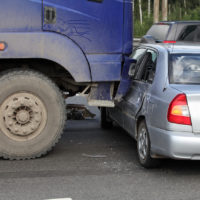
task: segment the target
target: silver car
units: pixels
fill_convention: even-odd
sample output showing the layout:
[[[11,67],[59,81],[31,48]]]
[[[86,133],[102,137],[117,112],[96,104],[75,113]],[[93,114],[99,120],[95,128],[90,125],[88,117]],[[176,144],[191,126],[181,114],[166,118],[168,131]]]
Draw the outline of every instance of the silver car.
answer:
[[[164,158],[200,160],[200,49],[199,45],[170,44],[166,45],[162,44],[145,44],[134,50],[132,56],[137,62],[131,66],[129,73],[131,77],[131,87],[129,92],[115,108],[101,108],[102,117],[101,124],[103,128],[111,127],[113,121],[115,121],[137,140],[137,149],[139,160],[142,166],[147,167],[151,167],[157,164],[158,160],[155,158]]]

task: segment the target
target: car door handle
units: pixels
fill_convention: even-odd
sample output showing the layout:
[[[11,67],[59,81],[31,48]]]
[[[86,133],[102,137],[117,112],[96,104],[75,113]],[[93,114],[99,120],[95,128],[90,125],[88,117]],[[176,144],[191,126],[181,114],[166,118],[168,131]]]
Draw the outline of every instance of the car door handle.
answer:
[[[150,96],[146,96],[147,101],[149,102],[150,100]]]
[[[148,96],[146,97],[147,101],[148,102],[152,104],[154,104],[154,100],[153,102],[151,96]]]

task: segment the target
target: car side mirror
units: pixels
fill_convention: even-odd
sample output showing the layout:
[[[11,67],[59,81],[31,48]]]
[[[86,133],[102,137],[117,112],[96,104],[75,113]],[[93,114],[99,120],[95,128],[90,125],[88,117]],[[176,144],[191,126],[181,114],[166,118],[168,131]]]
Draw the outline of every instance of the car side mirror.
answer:
[[[134,77],[136,68],[136,63],[132,63],[130,66],[128,74],[130,78],[131,76],[131,78]]]
[[[149,35],[144,35],[141,39],[140,43],[148,43],[155,44],[156,42],[155,38],[153,36]]]

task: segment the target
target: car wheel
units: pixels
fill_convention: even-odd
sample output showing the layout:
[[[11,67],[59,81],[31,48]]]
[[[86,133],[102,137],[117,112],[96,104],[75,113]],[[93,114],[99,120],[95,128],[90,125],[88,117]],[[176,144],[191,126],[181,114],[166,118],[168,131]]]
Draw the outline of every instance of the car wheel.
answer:
[[[105,129],[109,129],[112,128],[113,124],[112,120],[110,119],[107,111],[107,108],[103,107],[101,107],[101,128]]]
[[[146,168],[150,168],[155,167],[159,164],[158,160],[152,158],[151,155],[151,147],[149,135],[145,121],[141,121],[138,127],[137,145],[137,150],[139,161],[142,166]]]
[[[35,158],[42,156],[52,149],[52,148],[58,141],[63,131],[66,117],[65,105],[63,97],[58,87],[47,77],[37,72],[29,70],[17,70],[17,69],[5,73],[0,76],[0,142],[0,156],[4,157],[4,158],[13,160],[14,159],[19,160]]]

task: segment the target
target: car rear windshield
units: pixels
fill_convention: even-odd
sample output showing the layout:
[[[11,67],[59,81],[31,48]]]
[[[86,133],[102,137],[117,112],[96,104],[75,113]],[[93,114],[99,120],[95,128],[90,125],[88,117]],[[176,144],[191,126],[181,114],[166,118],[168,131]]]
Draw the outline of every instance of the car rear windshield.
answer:
[[[147,33],[147,35],[149,35],[153,36],[154,39],[158,41],[162,41],[166,39],[170,26],[171,25],[163,24],[156,24],[152,26]]]
[[[200,54],[171,54],[170,57],[169,73],[170,83],[183,84],[200,84]]]

